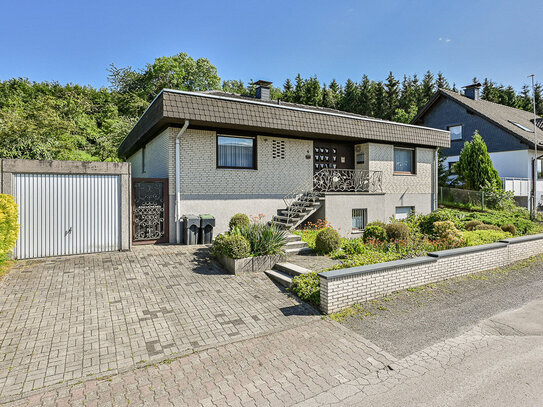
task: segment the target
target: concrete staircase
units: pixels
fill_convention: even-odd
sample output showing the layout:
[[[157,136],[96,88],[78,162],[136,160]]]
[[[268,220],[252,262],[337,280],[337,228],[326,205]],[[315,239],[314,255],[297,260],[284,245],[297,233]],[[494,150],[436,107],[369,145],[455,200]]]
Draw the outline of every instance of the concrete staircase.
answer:
[[[270,270],[265,271],[269,278],[270,278],[277,283],[287,288],[291,287],[293,277],[302,274],[310,273],[311,270],[302,267],[291,263],[285,262],[281,262],[283,263],[278,263]]]
[[[309,193],[298,194],[286,208],[278,211],[278,215],[274,216],[273,221],[274,224],[284,229],[293,229],[299,225],[321,207],[324,203],[324,195],[316,192],[307,192]]]
[[[288,233],[287,236],[287,242],[285,248],[285,254],[288,256],[305,253],[307,252],[311,252],[311,250],[308,246],[306,242],[302,241],[300,236],[294,234]]]

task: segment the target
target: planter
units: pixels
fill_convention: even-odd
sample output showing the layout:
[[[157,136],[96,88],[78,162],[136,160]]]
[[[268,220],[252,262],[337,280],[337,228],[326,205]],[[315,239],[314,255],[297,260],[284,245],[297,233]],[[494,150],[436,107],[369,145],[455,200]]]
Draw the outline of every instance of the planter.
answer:
[[[286,254],[276,254],[274,255],[261,256],[238,259],[232,259],[223,255],[218,258],[219,262],[225,267],[228,272],[235,275],[252,272],[260,272],[271,269],[277,263],[286,259]]]

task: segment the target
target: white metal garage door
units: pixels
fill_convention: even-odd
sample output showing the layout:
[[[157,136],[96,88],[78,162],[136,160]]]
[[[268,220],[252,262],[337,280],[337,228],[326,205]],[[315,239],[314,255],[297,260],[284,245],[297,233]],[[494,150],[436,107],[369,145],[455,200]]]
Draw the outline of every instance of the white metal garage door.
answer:
[[[120,193],[120,176],[114,175],[31,174],[14,174],[14,184],[15,197],[19,207],[20,232],[14,254],[19,259],[63,255],[119,250],[121,238],[120,233]]]

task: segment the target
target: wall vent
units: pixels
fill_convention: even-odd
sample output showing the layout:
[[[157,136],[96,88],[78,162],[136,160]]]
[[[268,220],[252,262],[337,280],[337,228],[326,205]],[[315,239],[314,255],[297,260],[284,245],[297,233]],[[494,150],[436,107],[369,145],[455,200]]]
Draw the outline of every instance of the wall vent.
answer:
[[[285,152],[286,148],[284,140],[273,140],[272,143],[272,158],[276,158],[285,159]]]

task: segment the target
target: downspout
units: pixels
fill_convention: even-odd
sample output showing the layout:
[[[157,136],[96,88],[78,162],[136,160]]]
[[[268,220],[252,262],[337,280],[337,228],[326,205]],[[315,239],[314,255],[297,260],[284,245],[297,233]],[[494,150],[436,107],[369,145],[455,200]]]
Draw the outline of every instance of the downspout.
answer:
[[[432,211],[437,210],[438,206],[438,195],[439,183],[438,178],[439,180],[439,165],[438,152],[438,148],[436,148],[435,151],[434,156],[435,168],[435,172],[433,182],[434,187],[433,190],[433,207]]]
[[[176,243],[179,244],[181,243],[181,237],[180,222],[181,218],[180,199],[181,190],[180,183],[180,138],[185,132],[189,125],[189,120],[185,120],[185,122],[183,126],[178,133],[175,138],[175,187],[176,191],[175,204],[175,217],[176,239]]]

